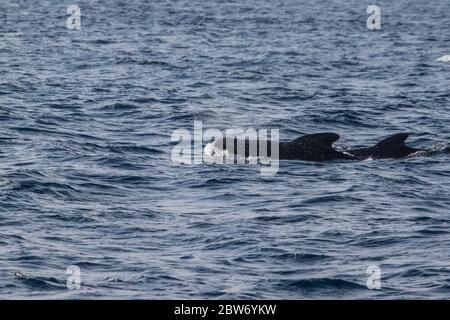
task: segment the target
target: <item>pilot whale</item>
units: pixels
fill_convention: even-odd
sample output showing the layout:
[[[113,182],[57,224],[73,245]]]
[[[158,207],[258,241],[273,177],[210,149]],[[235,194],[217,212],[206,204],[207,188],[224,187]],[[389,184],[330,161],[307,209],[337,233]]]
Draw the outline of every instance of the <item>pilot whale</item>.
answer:
[[[291,141],[275,143],[272,141],[263,140],[252,143],[257,147],[252,149],[250,141],[236,138],[238,137],[222,138],[214,141],[214,148],[218,150],[223,150],[232,151],[233,154],[242,156],[246,158],[250,156],[255,156],[251,151],[256,152],[260,155],[260,149],[264,147],[267,156],[271,157],[271,148],[278,148],[280,160],[328,161],[333,160],[354,160],[377,159],[392,159],[403,158],[422,150],[413,148],[405,145],[405,141],[408,137],[408,133],[400,133],[393,135],[370,147],[340,150],[336,150],[332,145],[341,137],[335,133],[317,133],[305,135]],[[240,143],[244,148],[238,148]]]
[[[345,151],[357,159],[362,160],[370,158],[375,159],[394,159],[403,158],[413,154],[420,151],[426,151],[421,149],[416,149],[405,145],[405,141],[408,137],[408,133],[398,133],[387,138],[378,143],[374,146],[370,147],[356,149],[352,149]]]

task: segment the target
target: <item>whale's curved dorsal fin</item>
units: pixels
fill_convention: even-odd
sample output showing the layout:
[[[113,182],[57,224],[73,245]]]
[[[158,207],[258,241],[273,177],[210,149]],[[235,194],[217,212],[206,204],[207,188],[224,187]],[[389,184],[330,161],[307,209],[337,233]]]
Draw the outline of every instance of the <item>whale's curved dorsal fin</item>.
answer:
[[[331,147],[333,143],[339,139],[340,137],[338,134],[334,133],[318,133],[316,134],[311,134],[300,137],[292,141],[292,143],[299,144],[305,144],[312,145],[310,144],[318,145],[326,147]]]
[[[376,146],[381,147],[401,147],[405,146],[405,141],[408,137],[409,135],[406,133],[398,133],[387,138],[378,143]]]

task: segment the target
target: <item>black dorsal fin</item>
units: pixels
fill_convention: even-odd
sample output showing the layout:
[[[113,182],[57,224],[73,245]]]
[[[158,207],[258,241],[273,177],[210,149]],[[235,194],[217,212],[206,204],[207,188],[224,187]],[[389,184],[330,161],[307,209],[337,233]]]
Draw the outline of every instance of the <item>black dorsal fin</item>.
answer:
[[[333,143],[339,139],[340,137],[338,134],[334,133],[319,133],[315,134],[311,134],[300,137],[292,141],[293,143],[304,144],[313,144],[327,147],[331,147]]]
[[[379,147],[400,147],[405,146],[405,141],[408,137],[409,135],[406,133],[399,133],[394,135],[393,135],[383,140],[376,145]]]

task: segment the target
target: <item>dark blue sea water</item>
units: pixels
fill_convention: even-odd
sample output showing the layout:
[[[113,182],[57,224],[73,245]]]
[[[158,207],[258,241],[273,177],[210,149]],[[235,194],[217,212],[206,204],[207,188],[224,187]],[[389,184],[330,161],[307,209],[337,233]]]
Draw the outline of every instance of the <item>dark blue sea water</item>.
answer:
[[[369,31],[366,26],[368,1],[303,1],[287,0],[211,1],[195,0],[173,1],[76,1],[81,10],[81,30],[66,29],[66,9],[73,1],[0,1],[0,298],[77,298],[241,298],[326,299],[359,298],[450,298],[450,153],[394,160],[316,162],[282,161],[277,175],[262,177],[257,166],[203,165],[181,165],[171,161],[171,133],[177,129],[193,130],[194,120],[202,121],[204,128],[278,128],[283,141],[308,133],[335,132],[342,135],[336,146],[372,145],[393,132],[410,132],[409,145],[439,149],[450,140],[450,64],[435,60],[450,53],[450,1],[376,1],[381,8],[381,30]],[[81,269],[81,290],[68,290],[66,269],[73,264]],[[381,269],[381,290],[369,290],[366,285],[370,264]]]

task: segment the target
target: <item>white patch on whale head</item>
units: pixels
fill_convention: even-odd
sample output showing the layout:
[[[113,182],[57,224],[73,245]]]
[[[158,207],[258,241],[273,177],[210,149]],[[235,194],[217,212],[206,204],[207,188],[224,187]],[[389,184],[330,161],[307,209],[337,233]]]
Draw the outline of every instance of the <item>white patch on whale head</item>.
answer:
[[[204,154],[209,157],[213,157],[215,153],[215,151],[214,142],[211,142],[206,144],[204,150]]]
[[[206,144],[204,148],[204,156],[208,157],[211,160],[215,160],[214,163],[222,163],[227,157],[231,157],[242,158],[242,156],[240,155],[235,155],[225,149],[225,150],[215,145],[215,141]],[[273,159],[269,157],[257,155],[258,156],[249,156],[245,158],[246,162],[249,163],[255,163],[259,160],[260,161],[270,161]]]
[[[212,160],[215,160],[212,162],[217,163],[222,163],[222,162],[227,156],[231,156],[229,152],[226,150],[222,150],[224,149],[215,146],[215,141],[209,143],[207,143],[204,148],[204,155]]]

